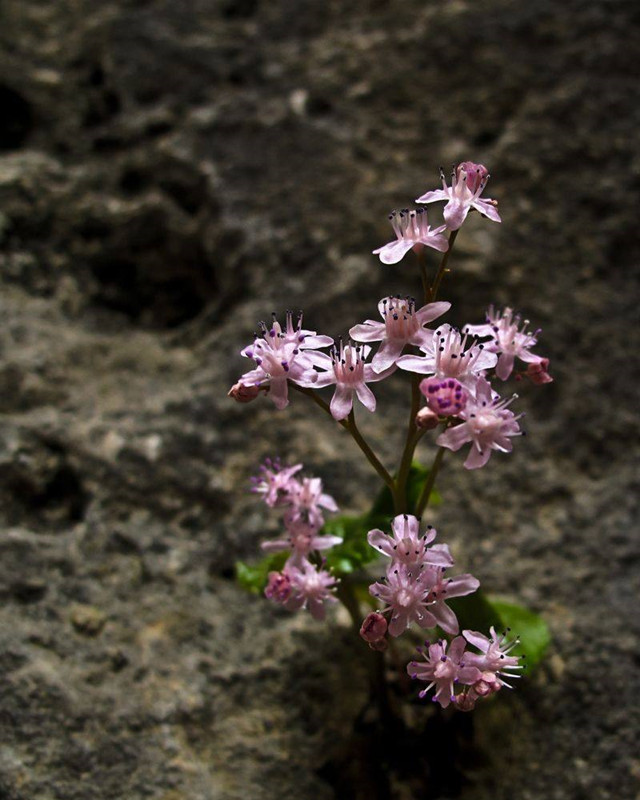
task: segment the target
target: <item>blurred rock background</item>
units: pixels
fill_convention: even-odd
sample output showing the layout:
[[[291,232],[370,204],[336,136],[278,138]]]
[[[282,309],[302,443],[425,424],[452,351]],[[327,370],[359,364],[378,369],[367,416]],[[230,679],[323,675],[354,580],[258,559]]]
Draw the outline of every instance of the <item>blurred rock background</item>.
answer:
[[[403,0],[107,0],[102,3],[5,0],[0,7],[0,498],[0,796],[3,800],[319,798],[590,800],[640,797],[638,682],[637,388],[640,154],[638,148],[639,6],[630,0]],[[299,398],[281,414],[266,401],[237,407],[225,395],[246,364],[237,354],[270,311],[304,307],[307,326],[336,336],[370,315],[384,293],[417,291],[409,260],[386,269],[369,252],[390,239],[386,213],[437,185],[437,166],[467,159],[484,162],[493,172],[488,195],[500,199],[503,226],[472,217],[461,232],[442,296],[454,302],[453,322],[479,321],[487,303],[511,304],[544,329],[540,349],[550,356],[555,384],[522,392],[529,433],[510,458],[495,456],[486,470],[468,473],[451,457],[440,483],[446,502],[432,518],[458,558],[490,591],[524,602],[544,615],[555,637],[547,663],[523,687],[468,722],[467,747],[450,760],[438,751],[391,766],[373,753],[369,777],[355,774],[350,761],[367,692],[360,650],[340,616],[326,627],[276,610],[234,586],[233,563],[256,553],[258,541],[278,525],[246,492],[248,478],[266,454],[306,462],[346,511],[365,508],[377,482],[348,440]],[[404,419],[402,386],[378,387],[382,417],[362,422],[387,459],[396,456],[398,414]]]

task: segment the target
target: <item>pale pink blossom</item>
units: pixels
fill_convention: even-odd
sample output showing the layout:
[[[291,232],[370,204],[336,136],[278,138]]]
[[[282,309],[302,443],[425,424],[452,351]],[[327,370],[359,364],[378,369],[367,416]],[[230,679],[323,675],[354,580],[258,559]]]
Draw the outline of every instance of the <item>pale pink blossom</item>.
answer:
[[[465,407],[468,397],[468,392],[460,382],[454,378],[447,378],[443,380],[439,378],[427,378],[420,382],[419,387],[426,400],[428,407],[439,416],[457,416]]]
[[[386,604],[386,608],[381,609],[381,613],[390,613],[391,617],[389,628],[391,636],[398,637],[409,627],[412,622],[416,622],[423,628],[431,628],[436,626],[436,619],[427,608],[427,602],[426,597],[429,589],[421,582],[419,566],[413,569],[401,564],[396,567],[389,568],[386,578],[386,582],[376,582],[369,587],[370,594],[375,597],[380,599]]]
[[[421,356],[408,354],[400,357],[397,362],[397,366],[405,370],[422,374],[433,375],[440,380],[454,378],[467,389],[473,389],[479,376],[486,370],[494,367],[497,362],[497,355],[486,350],[482,344],[472,344],[467,348],[469,338],[467,334],[462,335],[458,330],[445,323],[437,330],[431,340],[420,348],[425,355]]]
[[[440,226],[434,229],[429,228],[426,210],[422,209],[413,210],[405,209],[398,211],[394,211],[388,216],[397,239],[373,251],[384,264],[394,264],[399,262],[410,249],[421,250],[424,245],[442,252],[448,251],[448,240],[443,234],[447,226]]]
[[[351,411],[353,406],[353,395],[355,394],[368,411],[374,412],[376,407],[376,398],[366,384],[382,380],[395,371],[395,365],[380,373],[376,373],[371,365],[364,362],[371,348],[365,346],[343,345],[341,340],[339,347],[334,349],[332,353],[332,364],[330,369],[323,373],[317,373],[316,388],[335,384],[336,388],[330,404],[330,410],[333,417],[337,420],[345,419]]]
[[[509,641],[508,630],[500,634],[496,632],[495,627],[490,627],[490,638],[476,631],[464,630],[463,635],[467,642],[479,650],[481,654],[471,654],[467,660],[471,664],[478,667],[483,674],[482,679],[486,686],[477,687],[476,690],[479,695],[493,693],[502,686],[512,687],[505,681],[504,677],[512,679],[521,677],[517,671],[523,668],[519,663],[519,656],[508,655],[519,643],[518,637]],[[497,689],[494,684],[498,684]]]
[[[498,354],[498,361],[496,367],[496,374],[500,379],[505,380],[509,377],[513,369],[516,358],[529,363],[540,363],[541,357],[531,352],[530,348],[537,344],[537,335],[539,331],[532,333],[527,330],[528,320],[522,322],[519,315],[514,316],[513,310],[508,307],[501,311],[496,310],[491,305],[486,314],[487,322],[482,325],[466,325],[464,331],[480,337],[491,336],[491,341],[486,342],[485,346],[487,350]]]
[[[471,442],[472,446],[464,465],[468,469],[480,468],[486,464],[493,450],[512,452],[511,437],[522,435],[518,422],[521,415],[517,416],[507,407],[518,395],[504,400],[494,395],[486,378],[479,377],[474,396],[470,396],[464,409],[459,415],[463,422],[444,431],[437,439],[437,444],[457,452],[466,443]]]
[[[298,483],[293,476],[302,469],[303,465],[299,464],[287,467],[282,465],[278,459],[273,460],[268,457],[259,469],[260,475],[250,479],[252,484],[251,492],[261,495],[265,503],[271,507],[287,505],[291,503],[291,492],[297,491]]]
[[[414,298],[389,296],[382,299],[377,306],[384,322],[368,320],[351,328],[349,333],[352,339],[359,342],[382,342],[371,363],[375,372],[379,373],[395,364],[406,345],[413,345],[418,347],[429,344],[433,336],[433,331],[425,329],[425,325],[448,311],[451,304],[443,301],[427,304],[416,310]]]
[[[407,671],[412,678],[427,682],[429,685],[418,694],[421,698],[425,696],[429,690],[435,687],[436,691],[433,700],[445,708],[452,702],[456,700],[455,689],[456,684],[470,685],[479,680],[481,673],[477,667],[467,664],[466,641],[459,635],[449,644],[444,640],[429,645],[426,651],[419,650],[425,658],[424,662],[411,661],[407,666]]]
[[[324,522],[324,518],[321,509],[325,509],[332,512],[338,512],[338,507],[334,499],[323,491],[322,479],[317,478],[304,478],[291,484],[289,491],[290,502],[292,507],[289,516],[290,521],[299,520],[307,523],[313,527],[320,528]]]
[[[272,553],[284,551],[291,551],[293,559],[297,562],[304,558],[314,551],[320,551],[328,549],[342,542],[340,537],[328,535],[318,535],[318,528],[301,519],[285,514],[285,521],[287,535],[281,539],[265,541],[260,545],[266,553]]]
[[[444,577],[444,567],[430,567],[425,568],[422,578],[423,584],[429,588],[426,598],[430,612],[436,620],[438,625],[448,634],[456,634],[459,629],[457,617],[445,601],[452,598],[466,596],[476,591],[480,585],[480,581],[470,574],[462,574],[449,579]]]
[[[290,610],[308,609],[315,620],[324,620],[326,613],[325,604],[337,602],[333,592],[338,582],[328,571],[318,568],[305,559],[296,564],[289,562],[285,568],[291,583],[291,595],[285,604],[286,608]]]
[[[468,162],[463,162],[454,169],[450,188],[447,184],[444,172],[440,171],[442,182],[442,189],[427,192],[415,201],[421,203],[429,203],[439,201],[447,201],[443,213],[447,229],[456,230],[460,228],[472,207],[493,221],[501,223],[501,219],[496,208],[497,201],[489,199],[479,199],[489,178],[489,174],[485,166]]]
[[[428,547],[436,537],[436,530],[429,525],[424,533],[420,534],[420,523],[414,515],[400,514],[394,518],[391,524],[393,535],[391,536],[378,529],[374,529],[368,532],[367,539],[369,545],[384,555],[392,559],[392,565],[402,564],[409,568],[413,567],[418,568],[422,565],[430,565],[444,567],[449,567],[453,565],[453,559],[446,545]]]

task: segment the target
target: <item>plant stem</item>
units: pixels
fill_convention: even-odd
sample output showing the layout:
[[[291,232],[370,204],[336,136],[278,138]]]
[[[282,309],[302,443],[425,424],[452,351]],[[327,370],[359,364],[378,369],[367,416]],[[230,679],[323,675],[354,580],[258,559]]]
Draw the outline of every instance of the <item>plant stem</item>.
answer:
[[[354,413],[352,409],[347,419],[339,420],[336,422],[348,431],[375,470],[391,491],[394,498],[396,493],[396,486],[394,480],[362,435],[357,426]],[[290,383],[290,386],[299,392],[308,396],[333,419],[329,405],[319,396],[315,390]]]
[[[419,437],[415,434],[419,433],[415,423],[415,419],[420,405],[419,375],[413,375],[411,387],[411,404],[410,413],[405,444],[398,470],[396,482],[397,488],[396,497],[394,498],[395,514],[408,513],[407,482],[416,445]]]
[[[446,448],[440,447],[437,452],[430,470],[429,475],[416,506],[416,516],[420,517],[424,511],[429,501],[435,482],[436,478],[442,462]]]
[[[455,242],[459,230],[455,230],[450,232],[448,250],[444,253],[440,264],[433,283],[426,293],[425,298],[426,303],[435,302],[439,288],[444,274],[446,270],[447,264]]]

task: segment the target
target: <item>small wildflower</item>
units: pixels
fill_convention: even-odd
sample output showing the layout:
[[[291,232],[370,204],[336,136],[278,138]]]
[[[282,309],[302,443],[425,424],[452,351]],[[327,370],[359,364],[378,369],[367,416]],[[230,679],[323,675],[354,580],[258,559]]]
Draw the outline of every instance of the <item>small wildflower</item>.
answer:
[[[369,347],[357,345],[344,345],[341,341],[339,348],[334,348],[332,355],[332,368],[324,373],[316,373],[317,377],[316,387],[320,388],[328,385],[337,384],[330,405],[330,410],[333,417],[338,421],[346,418],[352,410],[354,393],[369,412],[374,412],[376,407],[376,398],[366,384],[370,382],[380,381],[395,371],[395,365],[380,373],[375,372],[370,364],[365,364],[365,359],[370,351]]]
[[[519,316],[514,316],[513,310],[507,307],[501,312],[490,306],[486,314],[487,322],[482,325],[466,325],[464,331],[480,337],[491,336],[492,340],[484,344],[487,350],[498,354],[498,360],[496,366],[496,374],[500,379],[505,380],[509,377],[513,369],[515,358],[533,364],[539,364],[542,358],[530,352],[530,348],[536,345],[538,331],[532,333],[526,330],[528,320],[522,322]]]
[[[497,361],[497,355],[486,350],[482,344],[472,344],[467,348],[468,334],[461,335],[459,331],[446,323],[438,329],[430,342],[420,348],[425,356],[409,355],[400,356],[396,365],[405,370],[422,374],[433,375],[441,381],[453,377],[468,390],[473,388],[479,376],[486,370],[494,367]]]
[[[517,416],[507,407],[518,395],[503,400],[493,394],[490,385],[485,378],[479,377],[474,398],[470,396],[465,408],[459,415],[463,422],[446,430],[437,439],[437,444],[457,452],[465,443],[472,442],[472,447],[463,466],[468,469],[480,468],[486,464],[493,450],[511,453],[513,446],[509,438],[523,434],[517,422],[521,415]]]
[[[499,635],[494,627],[490,627],[490,638],[476,631],[464,630],[463,635],[467,642],[479,650],[481,654],[469,654],[468,662],[479,668],[483,674],[481,679],[487,686],[485,694],[493,693],[503,686],[512,687],[505,681],[504,677],[512,679],[521,677],[516,671],[522,669],[518,657],[509,654],[519,643],[518,637],[509,641],[508,630]],[[476,688],[478,695],[483,693]]]
[[[265,503],[271,507],[286,505],[291,502],[291,493],[296,490],[298,483],[293,476],[302,469],[303,465],[299,464],[283,468],[278,458],[274,460],[267,458],[264,463],[259,469],[261,475],[251,478],[252,492],[261,495]]]
[[[377,306],[384,322],[369,320],[350,329],[351,338],[359,342],[382,342],[371,363],[375,372],[380,373],[395,364],[406,345],[422,346],[428,344],[433,339],[433,331],[425,329],[425,325],[448,311],[451,304],[443,301],[428,304],[416,310],[413,297],[384,297]]]
[[[409,626],[412,622],[416,622],[423,628],[431,628],[437,625],[435,618],[426,607],[426,598],[427,590],[420,580],[419,566],[413,570],[402,564],[388,569],[385,583],[379,582],[372,584],[369,588],[370,593],[375,597],[383,600],[387,606],[381,613],[390,613],[389,634],[394,637],[400,636]]]
[[[292,590],[291,596],[285,605],[289,610],[308,609],[315,620],[323,620],[326,614],[325,603],[334,603],[336,599],[332,592],[337,583],[333,576],[327,571],[321,568],[318,569],[306,559],[297,564],[288,564],[287,571],[291,582]]]
[[[331,512],[338,512],[338,507],[334,499],[329,495],[323,492],[323,486],[321,478],[305,478],[290,485],[289,494],[291,505],[290,520],[298,520],[308,523],[311,527],[319,528],[324,524],[324,518],[321,509],[325,509]]]
[[[424,245],[443,252],[448,251],[448,240],[443,234],[447,226],[443,225],[433,229],[429,228],[426,210],[422,209],[413,210],[403,209],[404,210],[391,212],[389,218],[397,239],[373,251],[384,264],[394,264],[399,262],[410,249],[420,250]]]
[[[447,229],[456,230],[460,228],[472,207],[493,221],[501,223],[501,219],[496,208],[497,201],[489,199],[479,199],[490,176],[485,166],[468,162],[461,162],[452,173],[451,187],[447,186],[446,178],[442,169],[440,173],[442,182],[442,189],[427,192],[415,201],[419,203],[429,203],[443,200],[447,201],[443,214]]]
[[[436,537],[436,530],[429,526],[424,534],[420,534],[419,527],[420,523],[414,515],[400,514],[395,517],[392,523],[393,537],[376,528],[368,532],[367,539],[369,545],[392,560],[392,565],[403,564],[408,567],[419,567],[427,565],[446,567],[452,566],[454,562],[446,545],[427,547]]]
[[[458,636],[449,644],[444,640],[428,645],[426,652],[419,650],[423,655],[425,662],[410,662],[407,666],[407,671],[412,678],[428,682],[428,686],[420,692],[419,696],[423,698],[431,688],[435,687],[436,691],[433,700],[445,708],[452,702],[457,701],[454,689],[456,684],[470,685],[476,682],[481,676],[480,670],[476,667],[467,664],[465,651],[466,643],[463,637]]]

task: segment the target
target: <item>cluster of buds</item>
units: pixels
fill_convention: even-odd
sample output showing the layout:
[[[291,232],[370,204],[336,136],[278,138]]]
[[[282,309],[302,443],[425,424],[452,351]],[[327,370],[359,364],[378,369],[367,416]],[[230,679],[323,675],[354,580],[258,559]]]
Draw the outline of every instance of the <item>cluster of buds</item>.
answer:
[[[324,492],[321,478],[296,477],[302,468],[302,464],[284,467],[277,461],[267,460],[261,467],[259,476],[252,478],[252,491],[260,495],[268,506],[282,509],[286,534],[283,538],[264,542],[261,548],[268,553],[286,551],[290,554],[281,571],[269,573],[265,596],[291,610],[307,608],[315,619],[324,619],[326,602],[335,602],[334,592],[337,582],[321,563],[317,565],[311,562],[310,557],[315,556],[317,561],[319,553],[342,542],[340,537],[318,535],[324,521],[323,510],[336,512],[338,508],[333,498]]]

